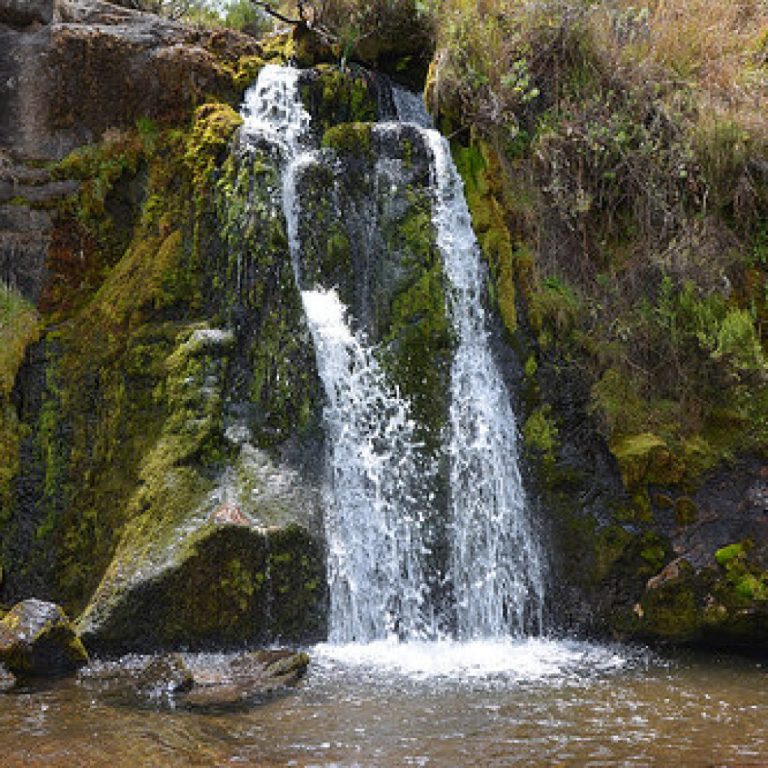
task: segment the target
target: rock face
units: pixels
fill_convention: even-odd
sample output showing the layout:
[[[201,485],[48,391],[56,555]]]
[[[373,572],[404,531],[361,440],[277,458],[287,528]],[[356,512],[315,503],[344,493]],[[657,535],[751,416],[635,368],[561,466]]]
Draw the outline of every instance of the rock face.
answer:
[[[241,260],[253,277],[244,289],[221,236],[226,224],[212,185],[239,120],[233,108],[265,59],[279,54],[285,39],[264,44],[234,32],[201,30],[101,2],[59,2],[50,16],[8,0],[0,4],[1,98],[0,138],[0,278],[36,304],[49,329],[32,348],[0,413],[0,455],[3,461],[0,561],[2,599],[8,603],[34,593],[64,602],[95,647],[118,648],[232,645],[258,640],[313,638],[323,635],[326,596],[320,525],[319,465],[322,454],[310,347],[303,338],[298,297],[289,286],[281,222],[272,222],[274,250],[259,249]],[[268,385],[279,366],[304,371],[305,385],[284,392]]]
[[[34,599],[28,599],[14,606],[0,622],[0,662],[14,673],[38,675],[54,675],[73,671],[88,662],[88,654],[62,609],[54,604]]]
[[[261,45],[251,38],[228,31],[203,31],[96,0],[63,2],[4,0],[0,3],[0,157],[0,277],[35,301],[39,300],[46,257],[54,224],[50,211],[52,201],[70,192],[40,165],[61,159],[74,148],[101,140],[106,130],[134,129],[136,122],[180,123],[188,119],[194,107],[212,96],[236,103],[246,82],[239,82],[251,58],[262,54]]]

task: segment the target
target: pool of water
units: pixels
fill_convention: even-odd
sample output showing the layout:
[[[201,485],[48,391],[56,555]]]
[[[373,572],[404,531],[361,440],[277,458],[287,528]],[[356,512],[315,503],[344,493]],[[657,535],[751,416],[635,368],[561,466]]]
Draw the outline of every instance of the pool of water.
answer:
[[[313,660],[308,675],[293,692],[241,710],[196,712],[110,700],[70,679],[23,688],[0,697],[0,766],[108,766],[115,768],[194,766],[474,766],[768,766],[768,680],[762,663],[729,657],[678,656],[664,659],[647,651],[574,642],[526,641],[522,642],[426,645],[320,646],[310,650]]]

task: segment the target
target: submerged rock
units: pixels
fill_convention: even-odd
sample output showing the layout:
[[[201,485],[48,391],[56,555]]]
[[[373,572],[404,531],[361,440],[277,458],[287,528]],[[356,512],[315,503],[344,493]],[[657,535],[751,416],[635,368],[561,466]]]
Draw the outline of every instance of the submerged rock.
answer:
[[[58,674],[72,671],[88,662],[88,654],[63,610],[55,604],[35,599],[29,599],[15,605],[0,622],[0,661],[13,672],[40,675]]]
[[[228,657],[213,657],[199,656],[190,661],[194,677],[194,687],[181,698],[182,705],[192,708],[228,708],[256,702],[266,696],[285,691],[299,681],[305,673],[309,663],[309,655],[288,650],[265,650],[240,654]]]
[[[131,655],[115,661],[97,661],[80,670],[77,680],[81,685],[110,697],[114,697],[130,702],[173,700],[176,695],[190,690],[194,683],[193,675],[180,654],[165,654],[156,656]]]
[[[127,703],[140,704],[148,702],[199,709],[238,707],[255,703],[268,696],[287,691],[299,681],[306,671],[309,661],[307,654],[284,649],[252,651],[234,654],[166,654],[158,656],[129,655],[117,660],[95,662],[80,671],[78,681],[80,685],[104,696]]]

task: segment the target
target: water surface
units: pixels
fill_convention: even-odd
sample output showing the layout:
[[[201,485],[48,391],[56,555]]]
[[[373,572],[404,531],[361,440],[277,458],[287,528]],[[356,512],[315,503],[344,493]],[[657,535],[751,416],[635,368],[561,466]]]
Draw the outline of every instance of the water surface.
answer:
[[[310,674],[293,693],[242,710],[193,712],[156,705],[137,706],[110,700],[69,680],[25,688],[0,698],[0,763],[4,766],[109,766],[113,768],[142,768],[146,766],[676,766],[768,766],[768,688],[765,668],[759,662],[725,657],[660,658],[644,651],[575,643],[528,641],[524,642],[427,645],[319,646],[314,650]]]

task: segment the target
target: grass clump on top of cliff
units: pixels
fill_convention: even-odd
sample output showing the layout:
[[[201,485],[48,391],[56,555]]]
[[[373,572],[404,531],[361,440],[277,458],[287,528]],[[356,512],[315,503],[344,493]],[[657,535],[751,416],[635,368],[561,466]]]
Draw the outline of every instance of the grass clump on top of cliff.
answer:
[[[691,477],[737,451],[768,450],[768,367],[765,332],[768,309],[768,114],[765,85],[768,80],[768,8],[757,0],[723,4],[709,0],[652,2],[640,9],[623,0],[593,3],[570,0],[471,3],[448,0],[438,16],[438,49],[427,86],[427,101],[458,141],[499,159],[483,168],[486,186],[500,190],[492,203],[502,202],[513,249],[507,255],[539,345],[540,370],[558,377],[566,370],[585,382],[596,423],[615,450],[637,436],[649,435],[681,459],[680,477]],[[473,199],[473,218],[481,221],[489,200]],[[533,257],[519,264],[511,255],[524,249]]]
[[[0,281],[0,400],[8,397],[14,384],[17,372],[23,360],[28,346],[38,339],[39,331],[39,315],[33,304],[24,298],[19,292]]]

